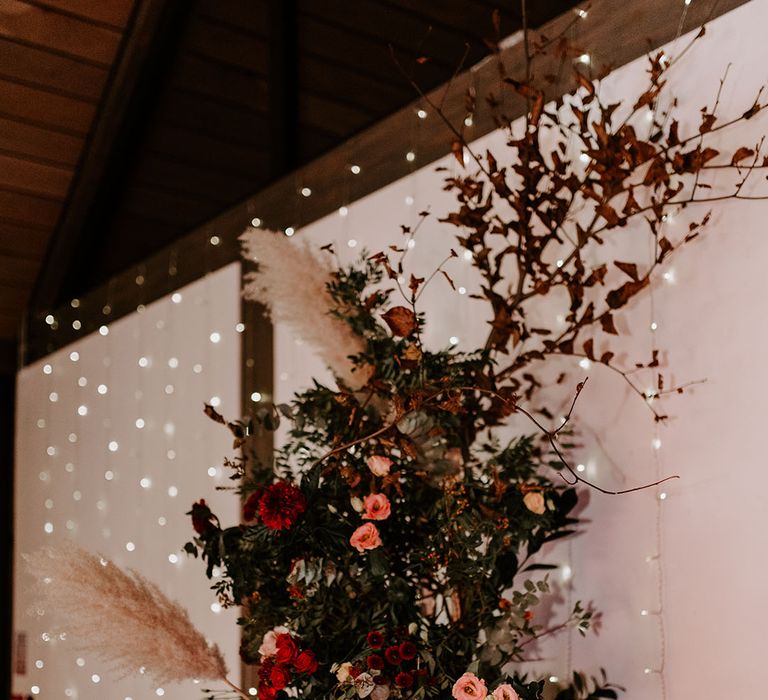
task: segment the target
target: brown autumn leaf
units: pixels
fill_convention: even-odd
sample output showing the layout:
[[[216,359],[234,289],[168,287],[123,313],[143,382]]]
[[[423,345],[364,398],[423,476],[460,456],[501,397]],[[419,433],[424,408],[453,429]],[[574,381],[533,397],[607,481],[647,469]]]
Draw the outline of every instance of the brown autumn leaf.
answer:
[[[614,357],[614,353],[609,351],[605,352],[601,356],[599,361],[603,364],[608,365],[613,357]]]
[[[639,277],[636,263],[630,263],[618,261],[614,261],[614,265],[619,269],[629,276],[632,280],[637,281]]]
[[[225,421],[222,415],[215,410],[212,405],[205,403],[204,406],[204,411],[205,415],[216,422],[221,424],[225,424]]]
[[[754,154],[754,149],[749,148],[745,147],[741,147],[735,151],[731,160],[731,165],[736,165],[742,160]]]
[[[381,316],[387,324],[394,335],[402,337],[408,337],[414,332],[417,326],[416,317],[413,311],[403,306],[395,306]]]
[[[648,278],[644,278],[640,280],[628,282],[616,289],[609,292],[606,296],[606,301],[610,309],[617,309],[623,306],[635,295],[648,285]]]
[[[462,167],[465,165],[464,160],[464,148],[462,142],[457,139],[451,142],[451,152]]]
[[[716,120],[716,115],[705,112],[702,112],[702,120],[701,124],[699,128],[699,133],[703,134],[711,131],[714,125]]]
[[[412,274],[411,274],[409,283],[409,287],[411,291],[413,296],[415,297],[421,284],[424,282],[424,278],[420,278],[416,277]]]
[[[443,270],[440,270],[441,273],[445,278],[453,290],[455,291],[456,289],[455,285],[452,279],[448,274],[448,273]]]
[[[583,345],[584,354],[591,360],[595,360],[594,353],[594,343],[593,339],[588,339],[590,340],[585,341]]]

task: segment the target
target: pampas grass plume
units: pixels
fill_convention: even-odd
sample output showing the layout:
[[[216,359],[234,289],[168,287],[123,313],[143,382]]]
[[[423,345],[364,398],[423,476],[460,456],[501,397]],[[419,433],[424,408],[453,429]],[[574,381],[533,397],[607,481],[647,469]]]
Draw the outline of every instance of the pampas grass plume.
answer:
[[[158,683],[198,679],[214,679],[226,681],[227,668],[218,647],[209,645],[202,634],[192,624],[185,609],[166,597],[157,586],[136,572],[127,571],[73,545],[60,548],[47,548],[25,556],[28,570],[37,579],[46,613],[53,613],[67,633],[79,646],[111,664],[114,670],[123,677],[136,673],[141,668]]]
[[[246,299],[260,302],[265,305],[274,321],[284,323],[303,340],[315,347],[321,358],[340,381],[349,389],[358,390],[367,383],[372,370],[356,369],[348,357],[363,350],[363,342],[346,323],[328,314],[335,304],[325,286],[331,279],[331,269],[321,261],[306,242],[299,243],[281,234],[257,229],[249,229],[240,236],[244,258],[258,262],[258,270],[247,275],[243,293]]]

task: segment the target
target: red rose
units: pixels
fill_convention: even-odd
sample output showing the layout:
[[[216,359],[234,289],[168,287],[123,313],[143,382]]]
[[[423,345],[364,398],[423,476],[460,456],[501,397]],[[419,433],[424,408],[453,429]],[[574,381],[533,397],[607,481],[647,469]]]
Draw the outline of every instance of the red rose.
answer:
[[[296,644],[290,634],[278,634],[276,641],[276,650],[275,658],[278,663],[290,663],[295,659],[298,653],[298,649]]]
[[[310,675],[315,673],[318,667],[318,663],[314,653],[310,650],[305,650],[300,653],[293,662],[293,667],[300,673],[305,673]]]
[[[412,687],[414,680],[412,674],[405,672],[399,672],[395,677],[395,683],[398,687],[407,688]]]
[[[373,677],[373,682],[377,685],[384,685],[388,683],[388,681],[386,677],[382,675],[378,675]]]
[[[385,663],[383,658],[377,654],[373,654],[367,657],[366,662],[369,669],[374,670],[380,670],[384,669]]]
[[[261,680],[265,682],[268,682],[271,671],[274,666],[274,660],[268,657],[263,659],[261,664],[258,670],[258,675]]]
[[[354,679],[358,677],[362,672],[361,666],[355,665],[349,669],[350,678],[351,677]]]
[[[277,694],[277,690],[265,683],[259,683],[258,688],[258,697],[262,700],[274,700]]]
[[[203,498],[200,501],[193,504],[191,510],[186,514],[191,515],[193,528],[198,534],[202,535],[215,528],[214,520],[217,518],[215,517]]]
[[[259,502],[263,493],[263,489],[258,489],[250,494],[243,505],[242,512],[243,522],[248,523],[255,521],[259,510]]]
[[[384,643],[384,637],[382,633],[378,631],[370,631],[367,636],[367,642],[369,646],[373,649],[378,649],[382,647]]]
[[[399,651],[400,657],[404,660],[411,660],[416,657],[417,652],[417,648],[414,643],[409,641],[405,641],[399,645]]]
[[[276,690],[281,690],[287,686],[291,681],[291,675],[289,670],[283,666],[275,666],[270,673],[270,682],[272,687]]]
[[[292,527],[299,515],[306,510],[306,497],[295,485],[280,481],[267,487],[261,497],[259,504],[259,514],[265,526],[275,530],[288,529]]]
[[[386,661],[392,665],[399,665],[401,661],[401,658],[398,646],[391,646],[386,649],[384,653]]]

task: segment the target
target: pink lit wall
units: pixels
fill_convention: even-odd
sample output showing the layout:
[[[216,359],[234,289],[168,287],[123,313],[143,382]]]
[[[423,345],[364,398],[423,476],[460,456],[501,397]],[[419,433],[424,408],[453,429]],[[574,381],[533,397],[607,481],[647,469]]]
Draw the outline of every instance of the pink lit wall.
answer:
[[[573,455],[588,477],[609,488],[627,488],[674,472],[682,477],[659,488],[617,498],[585,491],[585,534],[546,554],[547,560],[562,565],[553,577],[558,591],[553,608],[560,613],[576,600],[591,601],[604,613],[596,636],[562,636],[542,650],[546,673],[561,679],[574,667],[596,672],[603,665],[613,680],[628,686],[627,700],[758,697],[765,694],[757,677],[765,657],[768,611],[762,600],[768,569],[763,557],[768,548],[765,495],[768,490],[768,467],[762,442],[765,418],[762,400],[768,386],[765,319],[768,201],[719,204],[705,235],[661,269],[652,291],[621,314],[621,326],[630,331],[620,347],[623,361],[647,360],[654,342],[662,349],[663,371],[676,383],[706,378],[707,382],[663,403],[671,420],[657,429],[644,402],[630,393],[619,377],[602,368],[570,364],[571,386],[587,373],[591,379],[578,407],[576,421],[584,448]],[[733,64],[719,104],[723,118],[736,116],[748,108],[768,74],[765,35],[768,1],[755,0],[711,23],[703,40],[684,57],[671,80],[671,93],[678,97],[681,134],[698,128],[701,106],[712,105],[726,65]],[[418,234],[409,269],[420,276],[431,271],[453,243],[453,229],[435,221],[452,203],[433,164],[390,186],[298,233],[319,245],[332,241],[347,260],[365,248],[374,252],[401,240],[400,224],[414,224],[419,211],[429,206],[433,214]],[[425,294],[423,308],[429,315],[426,342],[433,347],[447,346],[454,338],[461,348],[471,348],[485,333],[487,315],[478,304],[438,281]],[[278,327],[276,380],[278,400],[325,373],[308,346]],[[616,70],[599,88],[606,101],[643,92],[645,59]],[[753,146],[768,129],[768,120],[760,116],[717,138]],[[644,232],[627,231],[616,240],[613,256],[644,255],[648,248]],[[467,264],[459,258],[448,270],[458,286],[472,292],[476,283]],[[688,211],[668,222],[669,234],[676,237],[695,213]],[[569,397],[561,391],[545,394],[549,407],[562,411]],[[502,135],[493,133],[478,144],[503,153]],[[672,55],[685,44],[685,36],[666,49]],[[420,146],[417,141],[403,141],[403,154]],[[768,183],[758,175],[756,190],[768,191]],[[514,423],[512,430],[530,432],[528,424]],[[443,164],[455,171],[457,164],[448,159]],[[547,304],[538,313],[553,313]]]

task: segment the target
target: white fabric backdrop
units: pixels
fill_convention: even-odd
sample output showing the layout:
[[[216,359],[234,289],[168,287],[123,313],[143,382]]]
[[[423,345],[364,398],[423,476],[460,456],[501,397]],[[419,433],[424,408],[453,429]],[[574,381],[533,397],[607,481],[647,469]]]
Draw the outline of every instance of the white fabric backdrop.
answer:
[[[201,697],[200,686],[189,684],[156,688],[138,673],[120,682],[91,655],[78,651],[71,640],[45,639],[52,625],[51,614],[29,615],[34,599],[19,554],[71,537],[78,545],[144,574],[190,610],[193,622],[222,648],[230,668],[239,676],[237,609],[220,611],[199,560],[189,559],[179,549],[193,534],[187,512],[193,502],[204,496],[224,522],[235,522],[238,516],[237,498],[213,489],[231,483],[218,465],[231,450],[231,436],[203,415],[203,403],[218,396],[221,411],[237,417],[240,407],[239,264],[233,264],[110,325],[108,335],[93,334],[24,369],[18,376],[16,470],[16,537],[14,629],[27,635],[26,675],[14,675],[14,691],[49,698],[76,698],[80,700],[142,700],[163,695],[174,700]]]
[[[707,378],[707,383],[664,403],[672,418],[658,434],[646,407],[609,371],[570,364],[573,378],[590,373],[589,388],[580,401],[577,418],[584,447],[576,456],[587,476],[608,487],[621,488],[655,480],[657,474],[679,473],[682,478],[663,487],[619,498],[587,493],[586,534],[548,554],[548,561],[564,565],[555,576],[561,588],[554,607],[562,611],[576,600],[593,601],[605,613],[597,635],[584,640],[562,636],[543,651],[548,672],[563,678],[573,667],[595,672],[603,665],[613,679],[628,686],[627,700],[735,697],[755,697],[756,673],[763,663],[768,615],[760,598],[768,570],[762,556],[768,546],[767,529],[759,522],[768,485],[761,440],[763,418],[759,400],[768,378],[763,349],[765,336],[760,305],[768,290],[764,269],[768,243],[763,231],[768,202],[739,202],[718,207],[706,235],[663,268],[653,290],[654,314],[649,295],[622,313],[622,323],[633,331],[622,347],[632,359],[647,360],[652,346],[650,323],[655,322],[666,371],[678,382]],[[414,224],[420,210],[430,205],[433,214],[419,233],[409,266],[419,277],[432,271],[453,241],[453,228],[436,222],[452,202],[442,190],[443,175],[430,166],[348,207],[297,233],[319,245],[334,241],[340,254],[349,261],[364,247],[372,252],[401,241],[400,224]],[[721,100],[721,116],[736,116],[748,108],[766,75],[764,30],[768,16],[768,1],[755,0],[713,22],[699,45],[685,57],[672,81],[672,91],[680,100],[681,134],[698,128],[700,106],[713,104],[720,78],[729,62],[733,64]],[[439,280],[425,293],[422,308],[428,312],[427,345],[446,347],[454,336],[465,349],[486,334],[486,312]],[[276,329],[276,399],[285,400],[313,376],[328,377],[310,348],[283,328]],[[614,72],[600,87],[605,98],[642,93],[646,63],[644,58]],[[760,117],[741,126],[737,140],[752,146],[768,128],[768,120]],[[457,259],[448,270],[456,284],[474,290],[468,265]],[[503,139],[497,132],[479,141],[503,161]],[[669,223],[672,236],[686,229],[688,219],[682,216]],[[566,397],[551,395],[551,408],[563,407]],[[631,233],[620,238],[619,251],[633,244]],[[419,146],[403,142],[403,155]],[[521,422],[512,427],[529,433],[530,426]],[[451,157],[442,163],[455,172],[456,165]],[[686,39],[667,49],[673,54]],[[639,251],[648,248],[642,233]]]

